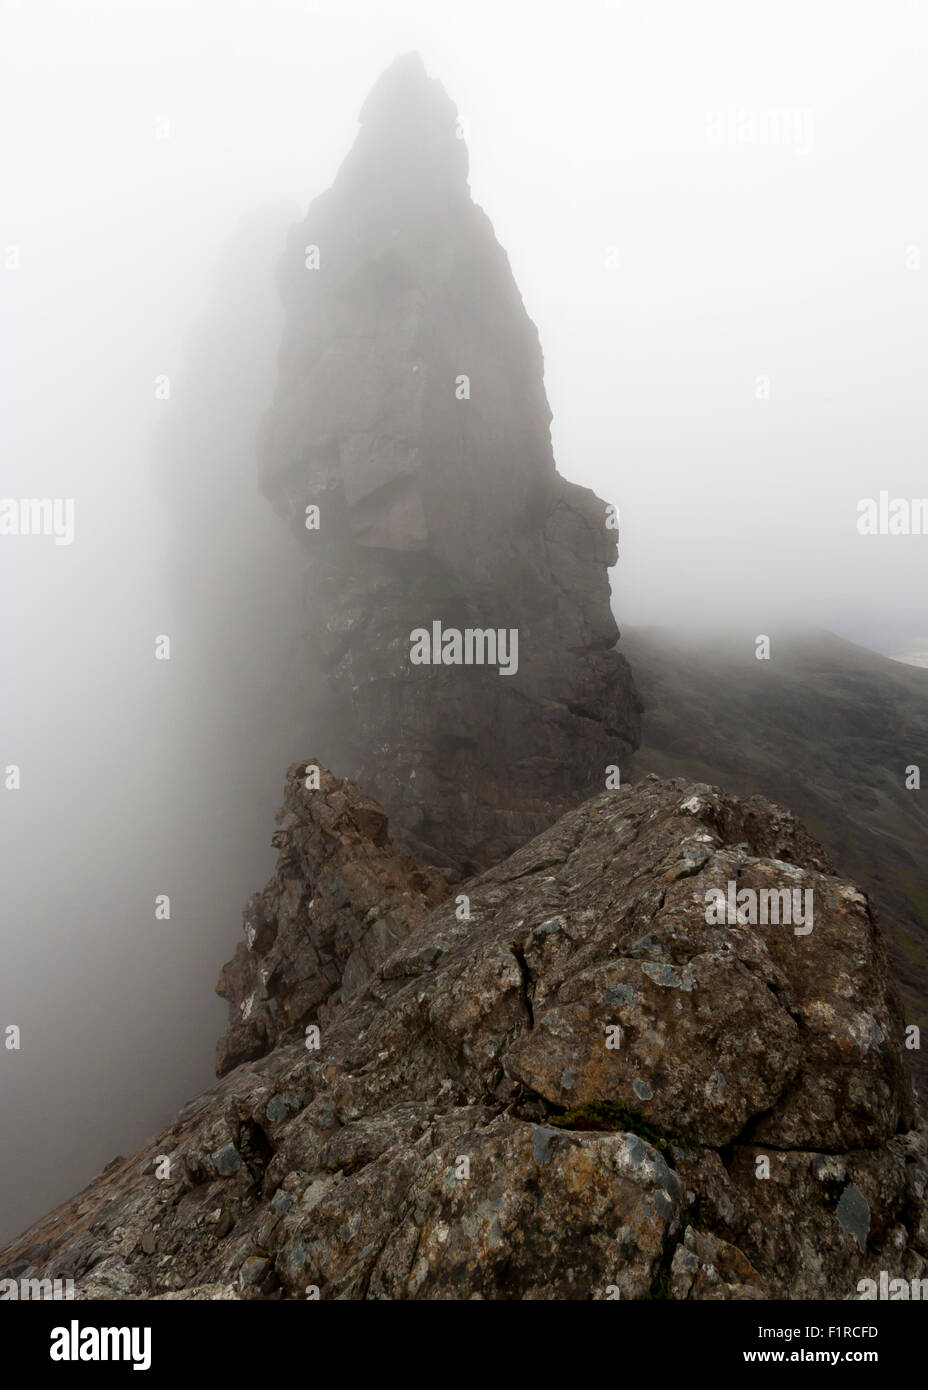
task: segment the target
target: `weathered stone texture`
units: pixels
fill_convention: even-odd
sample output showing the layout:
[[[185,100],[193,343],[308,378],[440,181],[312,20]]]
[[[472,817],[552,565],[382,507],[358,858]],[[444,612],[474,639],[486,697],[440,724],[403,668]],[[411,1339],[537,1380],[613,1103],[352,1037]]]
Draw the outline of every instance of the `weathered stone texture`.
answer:
[[[236,1000],[271,961],[267,1007],[280,989],[273,1050],[239,1066],[184,1109],[170,1128],[0,1253],[2,1274],[76,1278],[78,1297],[302,1298],[315,1286],[323,1298],[503,1299],[855,1297],[861,1277],[928,1278],[925,1139],[902,1058],[901,1017],[864,894],[834,875],[824,853],[789,813],[756,797],[744,802],[703,784],[648,779],[587,801],[511,857],[427,911],[433,881],[392,848],[382,811],[354,788],[324,775],[318,792],[302,789],[302,762],[288,776],[277,876],[245,918],[249,944],[223,979]],[[803,937],[788,926],[708,925],[705,895],[730,881],[813,890],[813,930]],[[320,1049],[304,1046],[302,1023],[320,1019]],[[346,986],[346,967],[361,945],[365,968]],[[170,1176],[155,1177],[156,1156],[170,1156]],[[612,1027],[621,1028],[621,1046],[606,1046]],[[371,928],[389,920],[388,942]]]

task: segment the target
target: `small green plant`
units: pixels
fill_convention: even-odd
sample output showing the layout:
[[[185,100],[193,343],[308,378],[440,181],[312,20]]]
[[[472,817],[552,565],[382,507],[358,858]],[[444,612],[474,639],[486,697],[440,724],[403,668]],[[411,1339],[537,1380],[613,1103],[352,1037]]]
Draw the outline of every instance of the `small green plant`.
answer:
[[[671,1296],[671,1287],[670,1270],[664,1266],[660,1266],[656,1272],[649,1290],[643,1297],[647,1300],[669,1300]]]
[[[324,1165],[324,1171],[331,1173],[341,1173],[347,1176],[354,1174],[367,1164],[368,1160],[364,1155],[357,1155],[349,1159],[341,1160],[329,1165]]]
[[[662,1127],[650,1121],[639,1111],[619,1099],[589,1102],[552,1117],[549,1122],[552,1126],[583,1131],[616,1132],[628,1132],[636,1134],[657,1148],[672,1166],[672,1151],[673,1147],[697,1154],[700,1150],[700,1145],[668,1135]]]

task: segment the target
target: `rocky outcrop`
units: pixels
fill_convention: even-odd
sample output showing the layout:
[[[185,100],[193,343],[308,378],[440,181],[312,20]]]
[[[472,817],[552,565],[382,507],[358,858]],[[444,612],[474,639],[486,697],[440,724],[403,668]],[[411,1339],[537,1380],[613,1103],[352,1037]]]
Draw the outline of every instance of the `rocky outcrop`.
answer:
[[[902,1059],[902,1020],[864,893],[834,875],[823,851],[790,814],[761,799],[738,800],[704,784],[648,779],[593,798],[426,914],[430,884],[389,844],[382,812],[349,786],[324,777],[318,790],[299,790],[303,763],[291,771],[279,836],[282,862],[258,909],[250,907],[233,1000],[262,976],[282,982],[276,1044],[266,1056],[239,1066],[182,1111],[175,1124],[0,1253],[4,1277],[74,1277],[78,1297],[500,1299],[856,1297],[860,1279],[928,1277],[925,1140]],[[765,925],[714,920],[731,883],[735,891],[796,890],[803,920]],[[318,992],[316,1036],[287,953],[302,929],[318,960],[304,984]],[[365,965],[346,983],[359,948]]]
[[[607,570],[617,559],[617,533],[604,503],[555,471],[540,343],[491,224],[469,195],[467,154],[453,104],[412,54],[384,73],[362,109],[360,132],[331,189],[317,198],[291,236],[278,278],[287,315],[276,400],[264,423],[260,451],[263,490],[300,538],[305,559],[306,637],[303,687],[314,735],[329,764],[359,782],[387,808],[397,838],[434,863],[468,874],[497,861],[605,783],[605,768],[625,761],[638,738],[639,703],[627,664],[617,650]],[[412,663],[412,632],[516,632],[518,661],[503,675],[499,664],[443,664],[454,651],[443,646],[432,663]]]
[[[339,781],[312,759],[288,768],[283,805],[277,816],[278,827],[272,842],[278,850],[277,870],[263,892],[251,896],[244,912],[244,939],[220,974],[216,992],[230,1002],[230,1027],[217,1046],[217,1074],[221,1076],[241,1062],[265,1055],[285,1033],[308,1019],[328,1020],[333,1008],[369,983],[375,967],[449,891],[445,877],[393,848],[387,834],[387,817],[379,805],[347,780]],[[307,781],[319,786],[309,794]]]
[[[737,795],[756,793],[789,806],[814,832],[843,872],[861,884],[885,936],[907,1022],[928,1033],[928,897],[926,893],[925,846],[928,841],[928,787],[911,787],[911,767],[920,765],[928,740],[928,675],[823,631],[779,631],[773,636],[775,660],[757,662],[753,639],[702,632],[626,629],[623,641],[646,705],[641,746],[635,753],[639,772],[692,777],[717,783]],[[923,1095],[928,1087],[928,1052],[915,1046],[905,1053]]]

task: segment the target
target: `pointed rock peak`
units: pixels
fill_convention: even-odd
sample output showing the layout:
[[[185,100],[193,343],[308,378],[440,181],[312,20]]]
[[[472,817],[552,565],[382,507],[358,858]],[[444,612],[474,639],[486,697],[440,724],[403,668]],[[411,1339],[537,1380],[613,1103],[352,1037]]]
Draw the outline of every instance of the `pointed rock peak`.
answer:
[[[459,130],[457,109],[439,81],[428,76],[422,58],[416,51],[398,56],[376,81],[363,105],[359,117],[361,129],[354,146],[338,173],[336,184],[360,182],[368,185],[376,174],[398,181],[408,191],[410,185],[427,181],[435,191],[456,189],[465,193],[469,158]]]
[[[639,742],[638,698],[626,663],[619,653],[607,571],[617,560],[616,530],[604,502],[556,474],[539,339],[489,219],[470,198],[455,105],[414,54],[399,59],[382,75],[364,106],[359,133],[333,187],[318,197],[290,239],[279,281],[287,312],[276,401],[262,428],[261,483],[279,514],[294,525],[307,566],[304,689],[313,691],[313,726],[326,729],[327,757],[385,804],[399,844],[462,878],[501,858],[599,785]],[[516,643],[446,663],[444,629]],[[420,661],[419,635],[424,631],[439,658]],[[511,679],[499,679],[499,657],[510,665]],[[321,506],[319,527],[306,507]]]
[[[456,109],[439,81],[428,76],[421,56],[415,51],[398,57],[378,78],[361,108],[359,119],[362,126],[374,122],[416,119],[430,119],[450,125],[453,133],[457,115]]]
[[[370,118],[378,119],[385,113],[398,106],[428,102],[437,96],[445,102],[449,101],[439,81],[428,77],[423,60],[418,52],[412,51],[396,57],[375,82],[362,107],[359,119],[363,125]]]

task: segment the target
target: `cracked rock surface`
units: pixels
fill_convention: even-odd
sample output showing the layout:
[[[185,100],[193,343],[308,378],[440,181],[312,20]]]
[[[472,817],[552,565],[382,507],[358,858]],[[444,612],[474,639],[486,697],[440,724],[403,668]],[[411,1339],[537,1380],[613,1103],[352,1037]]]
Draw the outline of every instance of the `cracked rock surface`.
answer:
[[[175,1124],[0,1252],[3,1277],[75,1278],[78,1298],[345,1299],[854,1298],[862,1277],[928,1277],[927,1148],[903,1058],[904,1026],[865,895],[835,875],[823,851],[789,812],[759,798],[741,800],[699,783],[647,779],[586,801],[497,867],[453,889],[391,846],[382,810],[350,784],[324,775],[318,791],[302,790],[305,763],[291,767],[277,838],[280,860],[274,880],[245,913],[246,942],[222,977],[234,1010],[264,979],[265,1054],[235,1066],[231,1050],[219,1055],[229,1073],[181,1111]],[[727,886],[813,890],[813,927],[707,924],[707,895]]]
[[[354,994],[370,980],[375,965],[449,892],[445,876],[391,847],[387,818],[380,806],[350,782],[337,780],[312,759],[288,768],[283,805],[277,815],[278,829],[271,841],[279,851],[276,872],[262,893],[252,895],[244,912],[244,940],[221,972],[216,991],[230,1002],[230,1026],[217,1045],[217,1074],[222,1075],[241,1062],[263,1056],[286,1030],[309,1019],[326,1019],[332,1005]],[[307,768],[314,768],[321,782],[317,794],[306,792]]]

